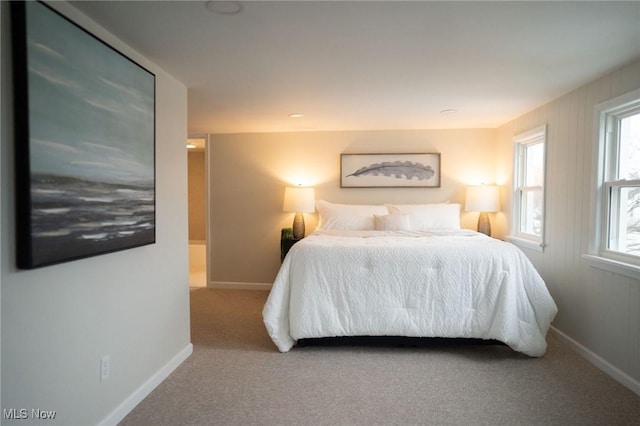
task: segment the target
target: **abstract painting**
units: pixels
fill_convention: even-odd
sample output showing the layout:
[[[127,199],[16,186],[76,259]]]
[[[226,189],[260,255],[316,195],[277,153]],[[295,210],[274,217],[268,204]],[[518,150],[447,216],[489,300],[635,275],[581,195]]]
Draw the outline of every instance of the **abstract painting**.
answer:
[[[17,267],[29,269],[155,243],[155,75],[41,2],[11,2],[12,40],[14,69],[16,185],[16,227]]]
[[[440,153],[411,153],[409,154],[341,154],[341,187],[345,188],[358,187],[440,187]]]

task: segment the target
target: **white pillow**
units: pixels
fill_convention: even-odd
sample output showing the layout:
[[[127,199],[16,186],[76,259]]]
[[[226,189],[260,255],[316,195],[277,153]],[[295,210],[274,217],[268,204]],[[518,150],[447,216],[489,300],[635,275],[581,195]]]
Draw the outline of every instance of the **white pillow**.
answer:
[[[375,223],[375,229],[383,231],[392,231],[411,230],[409,216],[404,214],[390,214],[388,215],[374,215]]]
[[[450,203],[440,203],[436,204],[395,205],[387,205],[388,209],[391,214],[408,214],[410,223],[411,230],[442,229],[460,229],[460,204]]]
[[[317,230],[375,230],[375,226],[374,215],[385,215],[390,213],[385,205],[358,205],[336,204],[321,200],[316,200],[316,206],[319,216]]]

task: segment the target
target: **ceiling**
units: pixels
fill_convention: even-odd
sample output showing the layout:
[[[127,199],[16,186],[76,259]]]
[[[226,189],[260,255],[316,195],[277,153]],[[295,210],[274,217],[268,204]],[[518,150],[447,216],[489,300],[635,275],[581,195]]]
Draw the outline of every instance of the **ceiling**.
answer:
[[[160,1],[92,2],[72,2],[75,6],[188,87],[188,134],[329,130],[468,128],[495,128],[610,71],[640,57],[640,2],[555,2],[302,1],[241,1],[242,10],[234,15],[210,12],[205,1]],[[288,117],[293,113],[305,114],[299,118]],[[445,110],[457,110],[453,113],[440,113]]]

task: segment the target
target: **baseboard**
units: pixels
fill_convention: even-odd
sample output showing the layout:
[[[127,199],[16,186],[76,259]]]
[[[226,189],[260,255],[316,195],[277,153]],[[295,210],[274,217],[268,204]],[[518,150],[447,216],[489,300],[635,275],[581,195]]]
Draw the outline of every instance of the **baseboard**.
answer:
[[[631,390],[639,396],[640,396],[640,382],[619,369],[604,359],[553,326],[551,326],[551,330],[564,344],[568,346],[588,361],[611,377],[618,382]]]
[[[193,353],[193,345],[190,343],[175,356],[149,379],[137,389],[123,402],[98,424],[106,426],[116,425],[121,421],[145,398],[161,383],[181,364]]]
[[[270,290],[272,286],[272,283],[260,283],[238,282],[210,281],[208,286],[209,288],[228,289],[256,290]]]

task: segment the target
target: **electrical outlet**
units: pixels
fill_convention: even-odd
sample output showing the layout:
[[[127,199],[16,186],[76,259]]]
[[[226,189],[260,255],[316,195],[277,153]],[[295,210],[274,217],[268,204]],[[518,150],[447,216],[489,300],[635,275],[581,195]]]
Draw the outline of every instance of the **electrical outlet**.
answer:
[[[104,380],[108,379],[110,372],[110,355],[106,355],[101,358],[100,363],[100,381],[104,381]]]

